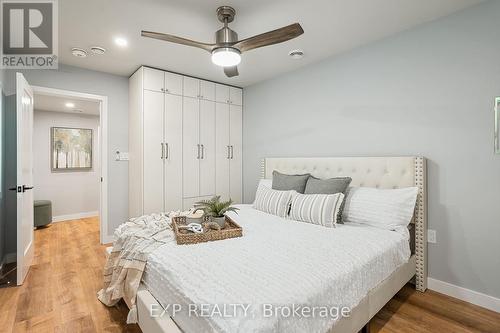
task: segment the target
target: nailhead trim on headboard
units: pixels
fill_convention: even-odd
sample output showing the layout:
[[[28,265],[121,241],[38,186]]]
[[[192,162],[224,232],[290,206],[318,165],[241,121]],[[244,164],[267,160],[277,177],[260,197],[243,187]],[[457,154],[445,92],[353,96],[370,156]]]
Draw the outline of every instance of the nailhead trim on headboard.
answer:
[[[416,289],[422,292],[427,289],[427,264],[426,260],[427,256],[427,217],[426,206],[427,202],[426,193],[426,160],[422,157],[415,157],[415,183],[419,190],[419,196],[418,194],[415,215],[415,244],[416,266]]]
[[[265,174],[266,168],[265,169],[266,162],[265,158],[261,160],[261,179],[264,179],[265,178]]]

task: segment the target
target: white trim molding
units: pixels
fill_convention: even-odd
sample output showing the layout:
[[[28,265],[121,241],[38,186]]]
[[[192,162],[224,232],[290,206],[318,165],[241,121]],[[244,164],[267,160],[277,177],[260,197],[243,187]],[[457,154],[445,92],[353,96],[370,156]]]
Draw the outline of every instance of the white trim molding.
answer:
[[[92,211],[88,212],[84,212],[72,214],[65,215],[53,216],[52,221],[53,222],[60,222],[64,221],[75,220],[83,218],[95,217],[99,216],[99,211]]]
[[[115,240],[113,235],[102,235],[102,238],[101,243],[104,244],[112,244],[114,241]]]
[[[496,298],[479,292],[468,289],[439,280],[431,278],[428,278],[428,283],[427,287],[432,290],[464,301],[470,303],[477,305],[496,312],[500,313],[500,298]]]

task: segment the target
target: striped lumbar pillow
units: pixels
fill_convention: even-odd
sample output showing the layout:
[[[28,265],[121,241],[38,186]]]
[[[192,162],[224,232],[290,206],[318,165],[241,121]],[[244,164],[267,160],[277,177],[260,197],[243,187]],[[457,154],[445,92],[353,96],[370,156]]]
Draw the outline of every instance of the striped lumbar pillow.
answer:
[[[292,190],[290,191],[284,191],[274,190],[268,187],[263,184],[260,184],[257,190],[255,200],[253,206],[256,209],[264,212],[282,217],[285,217],[287,214],[289,205],[292,195],[297,192]]]
[[[296,193],[292,198],[290,214],[290,219],[296,220],[328,227],[334,227],[337,222],[340,209],[341,209],[344,197],[344,193],[328,194],[300,194]]]

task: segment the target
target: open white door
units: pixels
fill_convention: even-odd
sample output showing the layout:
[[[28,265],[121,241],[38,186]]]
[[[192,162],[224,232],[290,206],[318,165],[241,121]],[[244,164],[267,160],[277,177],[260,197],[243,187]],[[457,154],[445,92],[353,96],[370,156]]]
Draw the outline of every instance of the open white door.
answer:
[[[33,90],[21,73],[17,73],[16,78],[16,106],[17,128],[17,285],[21,285],[26,277],[33,260],[34,252],[34,213],[33,184],[33,152],[32,148],[33,144],[33,109],[34,105],[33,96]]]

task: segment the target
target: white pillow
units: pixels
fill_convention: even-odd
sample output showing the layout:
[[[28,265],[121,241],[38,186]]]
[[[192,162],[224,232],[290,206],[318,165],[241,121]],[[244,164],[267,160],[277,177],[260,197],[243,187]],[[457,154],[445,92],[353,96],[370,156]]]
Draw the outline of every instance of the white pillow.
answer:
[[[418,187],[412,187],[396,189],[381,189],[365,187],[349,187],[343,212],[343,220],[346,222],[362,223],[390,230],[394,230],[406,235],[408,231],[407,227],[413,216],[415,208],[418,191]]]
[[[334,227],[337,222],[337,218],[339,214],[339,210],[341,209],[344,197],[344,193],[328,194],[305,194],[295,193],[292,198],[289,218],[294,220],[301,221],[328,227]]]
[[[290,202],[292,195],[297,192],[292,190],[290,191],[284,191],[274,190],[268,187],[264,184],[260,184],[257,190],[255,200],[253,206],[256,209],[267,213],[281,217],[285,217],[287,215]]]

